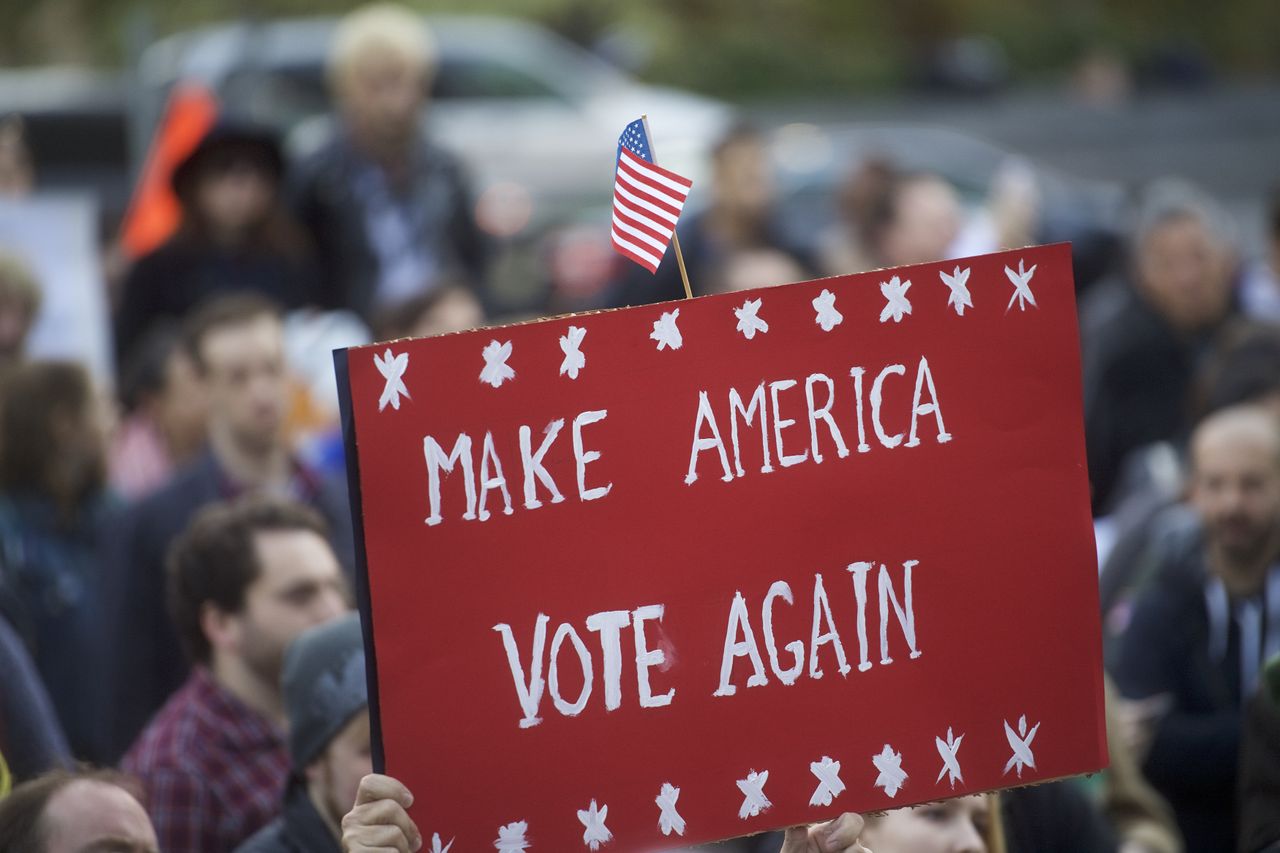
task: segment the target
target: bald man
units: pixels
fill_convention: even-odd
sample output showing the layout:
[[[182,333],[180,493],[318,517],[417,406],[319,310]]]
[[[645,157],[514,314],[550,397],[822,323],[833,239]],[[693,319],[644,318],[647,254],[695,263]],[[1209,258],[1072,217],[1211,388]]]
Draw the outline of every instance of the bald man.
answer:
[[[1200,518],[1202,545],[1182,561],[1165,566],[1136,602],[1130,624],[1121,640],[1113,675],[1122,692],[1141,707],[1149,737],[1144,768],[1151,783],[1171,802],[1189,850],[1235,850],[1234,820],[1236,781],[1243,704],[1256,690],[1263,661],[1280,651],[1280,422],[1265,408],[1241,406],[1222,410],[1199,424],[1192,437],[1189,503]]]
[[[0,853],[160,853],[156,834],[141,804],[130,789],[128,779],[111,771],[72,771],[56,770],[21,785],[0,803]]]

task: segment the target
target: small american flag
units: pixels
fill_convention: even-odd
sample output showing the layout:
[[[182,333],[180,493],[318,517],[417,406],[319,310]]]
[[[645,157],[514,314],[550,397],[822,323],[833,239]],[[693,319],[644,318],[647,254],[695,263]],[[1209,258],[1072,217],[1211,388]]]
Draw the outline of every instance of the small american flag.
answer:
[[[612,243],[617,251],[654,273],[671,239],[680,213],[692,185],[691,181],[655,164],[644,119],[639,119],[627,125],[619,139],[615,179],[612,224]]]

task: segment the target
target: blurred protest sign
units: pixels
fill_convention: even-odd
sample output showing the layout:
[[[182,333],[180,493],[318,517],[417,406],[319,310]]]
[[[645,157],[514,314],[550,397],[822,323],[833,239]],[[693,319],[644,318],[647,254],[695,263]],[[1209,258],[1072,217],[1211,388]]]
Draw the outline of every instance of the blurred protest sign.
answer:
[[[356,508],[363,535],[362,603],[369,647],[377,764],[413,789],[418,827],[466,850],[636,850],[678,846],[823,819],[845,810],[876,810],[1096,770],[1106,764],[1097,591],[1082,432],[1079,357],[1068,246],[1051,246],[440,337],[353,348],[336,353]]]
[[[71,359],[83,363],[98,380],[111,383],[113,374],[110,320],[97,237],[98,208],[91,196],[74,194],[52,194],[0,200],[0,250],[14,253],[25,262],[38,281],[42,293],[41,306],[26,344],[30,357]]]

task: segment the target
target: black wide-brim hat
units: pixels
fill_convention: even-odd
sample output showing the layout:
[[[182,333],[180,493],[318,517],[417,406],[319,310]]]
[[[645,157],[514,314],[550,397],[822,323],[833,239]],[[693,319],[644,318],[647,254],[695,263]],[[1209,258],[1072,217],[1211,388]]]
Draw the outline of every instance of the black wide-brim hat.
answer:
[[[187,198],[194,183],[208,164],[221,158],[250,160],[259,164],[278,183],[283,176],[285,167],[284,157],[278,136],[271,128],[242,120],[222,118],[218,120],[186,158],[175,167],[171,176],[171,186],[180,199]]]

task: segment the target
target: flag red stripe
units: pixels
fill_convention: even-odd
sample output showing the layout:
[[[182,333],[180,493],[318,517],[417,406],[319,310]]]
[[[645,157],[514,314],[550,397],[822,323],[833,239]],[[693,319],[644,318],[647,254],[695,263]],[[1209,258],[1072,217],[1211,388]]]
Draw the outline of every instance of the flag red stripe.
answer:
[[[656,182],[666,186],[672,191],[687,195],[692,185],[690,180],[639,157],[623,147],[620,153],[620,160],[626,161],[635,168]]]
[[[622,181],[615,181],[615,198],[620,197],[626,200],[631,206],[643,209],[649,213],[667,220],[673,226],[678,218],[679,211],[671,211],[670,206],[657,204],[649,201],[637,193],[632,193],[628,188],[624,186]]]
[[[672,208],[678,213],[687,196],[683,194],[675,194],[658,184],[646,178],[620,161],[617,173],[618,179],[625,182],[636,191],[651,199],[656,203]]]
[[[647,232],[644,228],[635,225],[629,222],[615,211],[612,219],[614,228],[626,234],[632,242],[638,241],[659,252],[664,252],[669,238],[665,239]]]
[[[641,253],[639,248],[621,239],[615,231],[612,236],[613,245],[617,251],[652,272],[656,272],[659,261],[646,253]]]
[[[634,211],[619,202],[615,202],[614,215],[620,217],[623,221],[662,242],[663,246],[670,240],[673,232],[672,228],[638,214]]]

